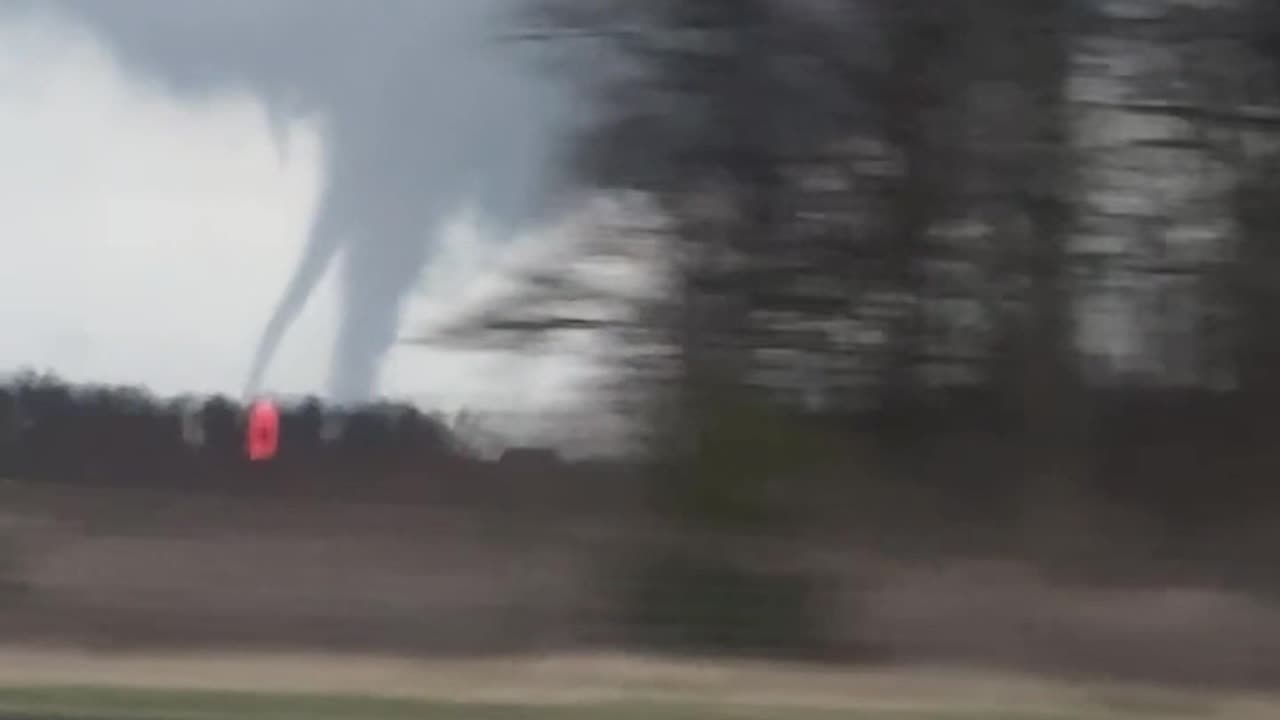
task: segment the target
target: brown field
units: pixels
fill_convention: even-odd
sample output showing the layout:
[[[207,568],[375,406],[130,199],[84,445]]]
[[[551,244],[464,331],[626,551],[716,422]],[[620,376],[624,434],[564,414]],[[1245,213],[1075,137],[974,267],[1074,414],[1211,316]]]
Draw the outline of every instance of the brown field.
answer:
[[[1216,685],[1214,707],[1266,707],[1263,690],[1280,687],[1280,609],[1265,600],[1215,589],[1190,587],[1094,588],[1056,583],[1018,564],[978,560],[939,567],[886,560],[873,554],[815,548],[777,556],[824,569],[842,581],[829,588],[829,634],[873,651],[876,665],[788,667],[765,663],[696,663],[617,652],[624,631],[606,569],[644,530],[575,518],[535,518],[374,505],[354,506],[240,501],[158,493],[69,494],[26,489],[8,494],[5,521],[11,583],[0,624],[0,686],[71,684],[347,693],[477,700],[557,701],[641,697],[861,706],[899,703],[1051,705],[1076,702],[1156,703],[1175,697],[1180,708]],[[1196,695],[1133,687],[1196,687]]]

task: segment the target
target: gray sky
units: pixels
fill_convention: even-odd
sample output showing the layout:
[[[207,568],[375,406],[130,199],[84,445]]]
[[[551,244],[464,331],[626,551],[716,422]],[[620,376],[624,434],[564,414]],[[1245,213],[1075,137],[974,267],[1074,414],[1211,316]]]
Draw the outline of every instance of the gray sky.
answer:
[[[571,96],[516,48],[496,40],[495,9],[512,7],[507,0],[0,0],[0,242],[0,310],[8,335],[0,350],[0,371],[25,365],[53,369],[72,379],[145,384],[161,392],[240,392],[269,316],[279,305],[279,350],[264,372],[264,391],[315,392],[352,400],[377,392],[456,405],[512,403],[532,408],[570,395],[581,364],[561,358],[476,357],[392,346],[394,338],[422,320],[447,316],[502,284],[509,267],[532,261],[554,243],[567,198],[555,173],[557,147],[575,114]]]

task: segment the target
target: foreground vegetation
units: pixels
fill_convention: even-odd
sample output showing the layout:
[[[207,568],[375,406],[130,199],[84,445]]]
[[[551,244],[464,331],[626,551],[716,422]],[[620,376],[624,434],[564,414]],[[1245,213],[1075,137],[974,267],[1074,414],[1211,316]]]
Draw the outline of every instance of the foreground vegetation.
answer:
[[[678,720],[714,720],[736,718],[819,720],[845,718],[852,720],[1076,720],[1171,717],[1253,717],[1243,713],[1222,714],[1218,705],[1138,703],[1127,708],[1121,703],[1035,708],[1009,708],[994,704],[987,708],[912,707],[911,698],[903,698],[901,706],[806,708],[725,703],[686,703],[627,700],[568,704],[452,702],[334,695],[276,694],[160,690],[126,690],[97,687],[49,687],[0,689],[0,709],[6,716],[48,720],[343,720],[354,717],[366,720]]]
[[[1118,683],[1088,683],[1016,674],[921,668],[873,671],[764,664],[706,663],[617,658],[482,661],[427,664],[322,656],[313,659],[257,656],[186,658],[84,656],[53,664],[57,654],[34,652],[26,671],[7,664],[0,671],[0,717],[34,720],[412,720],[462,719],[511,720],[714,720],[734,718],[768,720],[1127,720],[1169,718],[1261,719],[1278,717],[1276,698],[1258,694],[1178,690]],[[21,656],[11,649],[1,656],[8,662]],[[350,667],[351,673],[335,672],[338,666]]]

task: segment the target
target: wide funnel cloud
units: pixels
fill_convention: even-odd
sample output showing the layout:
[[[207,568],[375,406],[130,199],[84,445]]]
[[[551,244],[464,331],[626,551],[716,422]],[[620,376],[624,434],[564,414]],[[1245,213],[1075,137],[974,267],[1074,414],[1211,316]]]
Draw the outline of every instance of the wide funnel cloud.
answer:
[[[161,82],[177,97],[196,97],[231,90],[247,90],[263,100],[278,124],[297,116],[318,119],[325,132],[325,183],[302,254],[263,330],[245,391],[258,393],[276,349],[330,265],[338,260],[342,274],[341,318],[331,364],[330,393],[339,402],[363,401],[375,393],[382,358],[398,336],[402,306],[430,259],[435,233],[464,208],[477,212],[488,232],[506,235],[537,225],[558,207],[562,189],[556,156],[569,119],[570,96],[523,47],[502,40],[520,0],[43,0],[0,0],[0,7],[59,12],[94,29],[125,67]]]

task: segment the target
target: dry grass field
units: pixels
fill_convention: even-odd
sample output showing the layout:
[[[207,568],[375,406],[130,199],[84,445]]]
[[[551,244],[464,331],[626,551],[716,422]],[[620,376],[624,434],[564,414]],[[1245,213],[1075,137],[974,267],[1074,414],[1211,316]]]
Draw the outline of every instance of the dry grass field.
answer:
[[[1280,687],[1280,610],[1267,600],[1207,587],[1100,588],[1064,585],[1015,564],[976,561],[938,566],[906,564],[862,553],[820,552],[794,557],[849,580],[830,589],[834,621],[827,631],[870,643],[880,651],[877,666],[809,666],[758,662],[702,662],[598,651],[614,623],[607,589],[596,578],[628,530],[579,522],[542,522],[401,507],[252,502],[155,493],[78,493],[8,489],[2,523],[9,583],[0,617],[0,717],[40,720],[291,720],[439,718],[806,718],[987,719],[1280,718],[1280,703],[1267,689]]]

